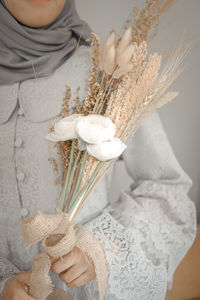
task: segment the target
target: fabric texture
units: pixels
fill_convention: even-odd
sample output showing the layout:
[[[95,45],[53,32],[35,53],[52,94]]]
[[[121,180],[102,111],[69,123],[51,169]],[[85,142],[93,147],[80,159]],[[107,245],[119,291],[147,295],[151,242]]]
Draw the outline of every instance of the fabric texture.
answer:
[[[159,118],[157,111],[153,111],[146,119],[130,142],[127,149],[122,157],[126,168],[133,182],[129,190],[122,190],[119,199],[111,203],[109,195],[110,183],[114,171],[110,170],[90,195],[75,224],[82,224],[98,238],[104,249],[109,267],[108,285],[104,299],[109,300],[161,300],[165,298],[167,288],[172,284],[174,271],[193,243],[196,233],[196,213],[194,205],[187,195],[192,183],[190,179],[177,161],[171,148]],[[56,202],[61,190],[60,185],[54,185],[55,175],[47,158],[52,157],[58,158],[54,144],[44,138],[50,127],[60,116],[62,101],[65,96],[65,84],[72,86],[72,99],[78,96],[83,100],[86,93],[89,74],[91,48],[82,45],[76,54],[72,56],[50,76],[36,80],[32,79],[10,85],[0,85],[0,236],[0,291],[3,290],[5,281],[11,276],[23,270],[30,270],[34,256],[41,252],[41,246],[37,244],[28,249],[24,242],[21,227],[21,221],[27,217],[34,216],[38,210],[46,214],[55,214]],[[56,287],[65,289],[77,300],[95,300],[99,299],[98,289],[94,280],[84,286],[74,289],[67,288],[56,275],[52,275],[53,282]],[[71,101],[70,108],[74,105]]]
[[[34,78],[36,73],[37,78],[50,75],[56,68],[63,64],[65,60],[69,58],[73,53],[79,40],[80,44],[87,44],[85,40],[90,36],[91,30],[88,24],[80,19],[76,10],[74,0],[67,0],[62,11],[56,19],[50,24],[46,26],[38,28],[32,28],[19,23],[8,11],[3,0],[1,0],[0,3],[0,65],[0,84],[11,84],[15,82],[27,79]]]
[[[92,260],[94,264],[99,293],[99,299],[103,300],[107,284],[108,272],[108,265],[105,256],[104,250],[98,239],[89,231],[80,225],[75,227],[73,222],[70,222],[69,215],[57,210],[56,215],[45,215],[38,211],[37,215],[31,218],[27,218],[22,221],[22,226],[25,242],[29,244],[30,246],[37,242],[42,241],[43,247],[43,251],[34,260],[32,267],[31,282],[29,292],[30,290],[30,295],[37,299],[41,300],[45,299],[53,292],[53,288],[49,273],[51,265],[51,257],[58,259],[61,258],[72,250],[76,246]],[[66,293],[60,300],[65,299],[69,295]]]

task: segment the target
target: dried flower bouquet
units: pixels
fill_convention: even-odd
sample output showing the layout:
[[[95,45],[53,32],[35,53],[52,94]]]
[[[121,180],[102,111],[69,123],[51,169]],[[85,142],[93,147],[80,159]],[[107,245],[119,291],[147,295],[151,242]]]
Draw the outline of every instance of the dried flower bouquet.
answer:
[[[78,96],[74,101],[74,111],[70,116],[68,106],[71,95],[70,86],[66,91],[66,98],[63,102],[62,119],[55,123],[50,133],[46,136],[48,140],[55,142],[62,162],[63,184],[62,192],[58,202],[58,215],[46,217],[40,213],[35,219],[25,220],[23,225],[24,229],[25,241],[30,244],[42,240],[45,254],[41,257],[39,269],[37,262],[33,267],[32,286],[30,292],[36,299],[44,299],[52,290],[51,284],[43,287],[37,294],[37,285],[42,285],[39,281],[42,277],[38,275],[38,270],[50,264],[49,256],[60,257],[73,248],[76,238],[72,227],[73,222],[83,206],[89,195],[109,167],[122,153],[127,148],[126,144],[133,135],[144,117],[154,109],[162,106],[177,97],[177,92],[166,92],[169,87],[179,75],[181,71],[180,67],[187,50],[182,47],[173,52],[161,73],[160,69],[162,57],[156,53],[148,55],[148,38],[151,27],[156,24],[159,17],[174,0],[147,0],[144,8],[140,10],[134,9],[135,20],[133,24],[128,19],[123,34],[117,36],[113,29],[105,43],[102,47],[98,37],[93,32],[90,39],[92,51],[91,63],[92,62],[87,96],[82,104]],[[99,282],[100,299],[103,299],[106,285],[106,276],[101,280],[97,268],[97,278]],[[35,232],[40,227],[45,227],[40,230],[41,236],[35,236]],[[87,240],[87,233],[79,235]],[[96,258],[89,254],[98,267]],[[53,252],[50,247],[56,247]],[[108,270],[104,269],[105,275]],[[52,159],[55,168],[55,161]]]
[[[121,37],[116,38],[116,33],[112,31],[104,46],[101,48],[97,35],[93,33],[91,37],[91,45],[93,52],[91,74],[89,84],[88,95],[85,99],[82,105],[77,97],[74,109],[74,114],[69,117],[67,107],[70,96],[70,87],[67,88],[68,96],[65,100],[63,106],[63,118],[56,123],[51,133],[47,135],[47,139],[56,142],[58,150],[63,166],[63,173],[65,180],[63,191],[58,204],[59,209],[69,214],[71,220],[75,218],[82,207],[93,187],[103,175],[106,170],[125,149],[127,141],[135,132],[144,117],[155,108],[159,108],[175,98],[179,93],[171,91],[166,93],[167,88],[171,85],[181,72],[180,66],[186,53],[187,49],[178,49],[172,54],[163,70],[159,74],[162,56],[155,53],[148,56],[148,48],[147,41],[143,41],[138,44],[133,40],[133,27],[128,27]]]

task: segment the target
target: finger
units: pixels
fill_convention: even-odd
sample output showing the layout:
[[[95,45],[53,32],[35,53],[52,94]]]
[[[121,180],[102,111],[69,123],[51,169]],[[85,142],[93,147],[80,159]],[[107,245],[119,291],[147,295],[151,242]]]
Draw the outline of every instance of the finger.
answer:
[[[69,283],[67,283],[67,285],[69,288],[73,288],[82,286],[86,284],[94,278],[90,278],[90,274],[89,276],[88,272],[86,272],[82,274],[77,278]]]
[[[58,259],[60,258],[50,257],[51,265],[52,265],[56,262],[60,260]]]
[[[30,282],[31,278],[31,273],[29,272],[23,272],[19,273],[16,277],[18,281],[22,281],[26,283]]]
[[[31,277],[31,273],[29,272],[21,272],[17,277],[18,282],[23,283],[27,286],[31,285],[30,284]]]
[[[84,265],[77,264],[73,266],[68,270],[67,271],[60,274],[60,279],[66,283],[69,283],[77,278],[85,272],[87,271],[87,267],[88,266]]]
[[[66,270],[70,268],[80,260],[80,251],[81,250],[77,251],[78,248],[75,248],[67,254],[61,258],[51,266],[51,269],[53,273],[59,274]]]
[[[20,300],[37,300],[25,292],[21,295],[24,297],[20,298]]]
[[[24,300],[36,300],[36,299],[32,297],[23,291],[19,290],[18,290],[14,297],[16,298],[11,297],[13,298],[11,299],[15,299],[19,300],[17,299]],[[1,299],[5,300],[10,300],[10,298],[11,298],[9,294],[6,293],[4,296],[5,297]]]
[[[17,280],[14,283],[14,285],[12,287],[16,292],[17,299],[24,300],[36,300],[36,299],[32,297],[32,296],[28,294],[25,288],[26,287],[24,283]]]
[[[31,278],[31,273],[29,272],[21,272],[18,276],[19,278],[17,280],[17,284],[21,286],[21,293],[23,297],[23,298],[20,299],[22,300],[34,300],[36,299],[29,294],[29,289]]]

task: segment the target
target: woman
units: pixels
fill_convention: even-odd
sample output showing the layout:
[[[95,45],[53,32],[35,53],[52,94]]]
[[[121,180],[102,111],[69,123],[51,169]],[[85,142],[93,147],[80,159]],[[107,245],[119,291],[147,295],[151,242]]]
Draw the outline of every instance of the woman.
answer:
[[[21,233],[21,220],[26,217],[35,215],[38,210],[47,213],[54,213],[56,204],[61,188],[54,185],[54,174],[48,160],[50,156],[56,157],[55,148],[44,138],[51,124],[59,118],[66,84],[72,88],[72,99],[78,94],[83,101],[87,88],[87,82],[89,75],[90,48],[84,40],[91,34],[88,25],[79,19],[75,9],[73,0],[3,0],[0,5],[0,169],[0,290],[3,300],[28,300],[35,299],[28,294],[32,259],[42,250],[37,246],[27,249]],[[191,180],[179,165],[172,151],[155,110],[143,123],[133,139],[123,157],[128,172],[134,181],[129,191],[122,191],[119,200],[111,205],[109,198],[109,181],[111,174],[106,176],[91,195],[79,216],[77,223],[81,223],[98,238],[104,249],[109,267],[109,280],[105,300],[146,299],[160,300],[164,299],[167,289],[172,283],[174,271],[192,244],[196,234],[196,219],[194,206],[187,194],[191,186]],[[98,299],[98,292],[95,282],[95,273],[93,264],[82,251],[76,248],[69,253],[51,267],[52,271],[61,277],[54,275],[54,284],[64,287],[78,300]],[[76,49],[80,35],[80,47]]]

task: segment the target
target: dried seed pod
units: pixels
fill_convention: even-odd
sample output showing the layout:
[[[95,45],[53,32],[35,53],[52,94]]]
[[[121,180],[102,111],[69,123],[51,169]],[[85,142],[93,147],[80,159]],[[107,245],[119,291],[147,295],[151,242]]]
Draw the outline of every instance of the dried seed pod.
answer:
[[[122,54],[124,50],[128,47],[132,39],[132,29],[130,26],[124,33],[121,40],[118,45],[116,51],[118,57]]]
[[[129,63],[129,64],[123,66],[117,69],[113,74],[113,78],[118,79],[122,76],[126,74],[132,70],[133,68],[133,64]]]
[[[129,46],[122,52],[122,54],[121,55],[117,57],[117,62],[119,67],[123,67],[123,66],[128,64],[130,61],[132,57],[135,50],[135,46],[134,44]]]

